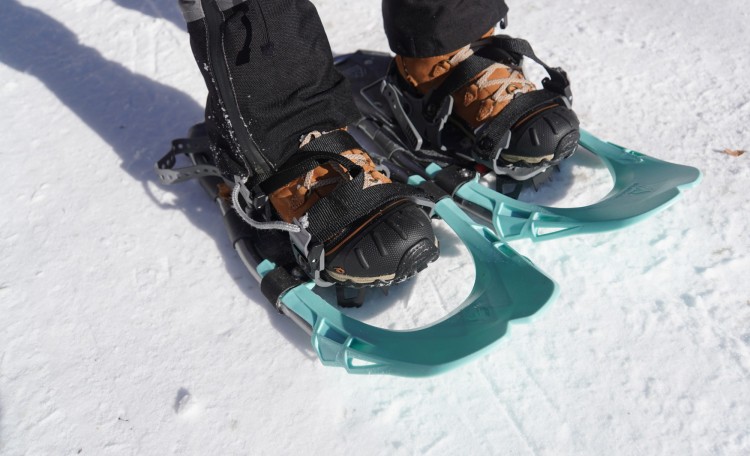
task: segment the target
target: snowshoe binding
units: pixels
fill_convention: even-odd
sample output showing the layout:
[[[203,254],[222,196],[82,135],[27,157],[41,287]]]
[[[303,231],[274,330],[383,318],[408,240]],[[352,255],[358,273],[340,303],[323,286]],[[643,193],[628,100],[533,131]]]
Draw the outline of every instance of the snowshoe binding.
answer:
[[[411,186],[392,182],[376,170],[373,163],[349,134],[340,130],[312,138],[301,148],[300,152],[272,175],[249,189],[242,178],[228,179],[214,164],[205,125],[201,124],[191,130],[191,141],[176,140],[171,151],[156,165],[162,182],[172,183],[195,177],[216,177],[211,196],[221,195],[242,221],[257,232],[254,236],[262,249],[273,249],[260,256],[282,263],[294,263],[319,286],[346,288],[385,287],[407,280],[437,259],[439,252],[428,214],[421,207],[431,210],[434,205],[423,191]],[[195,165],[179,170],[173,169],[179,154],[191,153]],[[341,305],[361,305],[364,295],[359,291],[354,298],[341,291]],[[279,253],[286,251],[292,254],[282,260]],[[206,148],[197,155],[195,147],[202,145]]]
[[[696,168],[665,162],[601,140],[579,127],[576,116],[570,109],[570,89],[564,71],[542,65],[549,74],[543,89],[524,93],[510,101],[493,121],[479,127],[473,135],[466,128],[466,122],[453,115],[453,97],[437,97],[449,87],[462,87],[450,82],[454,72],[429,95],[414,94],[394,73],[395,59],[388,54],[369,51],[359,51],[336,58],[337,69],[349,79],[363,117],[357,124],[361,140],[373,144],[369,149],[387,162],[396,163],[450,194],[463,209],[482,220],[507,242],[519,239],[550,240],[575,234],[592,233],[619,229],[650,217],[672,204],[684,190],[698,184],[701,174]],[[561,160],[573,154],[580,147],[600,158],[612,176],[614,187],[604,198],[592,205],[575,208],[558,208],[523,202],[517,199],[521,186],[543,182]],[[512,57],[511,65],[517,65],[523,55],[539,62],[525,41],[493,36],[490,42],[482,41],[480,49],[455,70],[480,59],[480,65],[493,65],[480,57],[485,53],[499,54],[501,59]],[[555,151],[551,160],[544,159],[536,163],[509,162],[503,155],[510,150],[517,158],[521,144],[557,144],[545,147]],[[498,173],[494,188],[490,188],[479,180],[489,169]],[[524,120],[523,112],[542,112],[533,122]],[[433,117],[423,114],[415,115],[415,110],[438,114]],[[492,147],[481,149],[485,137]],[[552,135],[550,140],[542,138],[541,133]],[[438,120],[434,122],[421,121],[430,118]],[[443,103],[432,103],[440,98]]]
[[[529,179],[573,154],[577,146],[579,121],[570,107],[572,99],[569,82],[563,69],[549,67],[539,59],[526,41],[505,36],[487,36],[450,54],[427,58],[394,57],[379,89],[408,146],[414,151],[428,150],[434,153],[446,153],[482,164],[499,175],[519,180]],[[525,76],[521,65],[524,57],[534,59],[550,76],[542,81],[543,87],[539,89]]]

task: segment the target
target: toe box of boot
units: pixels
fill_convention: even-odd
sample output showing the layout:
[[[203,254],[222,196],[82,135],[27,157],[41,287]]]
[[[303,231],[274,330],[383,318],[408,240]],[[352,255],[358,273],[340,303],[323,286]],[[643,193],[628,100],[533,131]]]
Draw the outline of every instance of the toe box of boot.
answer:
[[[354,286],[385,286],[405,280],[419,272],[438,257],[439,251],[429,218],[424,211],[413,203],[405,201],[384,211],[375,218],[364,223],[336,245],[327,248],[326,261],[326,272],[333,281]]]
[[[571,155],[576,150],[579,137],[579,121],[575,113],[567,107],[560,104],[533,112],[511,130],[511,141],[508,149],[502,152],[500,158],[510,163],[532,166],[544,162],[554,163]]]

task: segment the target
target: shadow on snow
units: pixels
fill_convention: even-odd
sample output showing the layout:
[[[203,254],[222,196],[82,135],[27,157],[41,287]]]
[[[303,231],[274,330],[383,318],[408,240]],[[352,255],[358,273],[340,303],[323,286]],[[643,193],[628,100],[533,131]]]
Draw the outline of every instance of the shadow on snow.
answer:
[[[0,17],[0,62],[17,70],[36,77],[96,133],[109,144],[122,160],[122,169],[142,184],[144,191],[155,204],[166,210],[179,210],[197,227],[214,238],[229,273],[251,301],[261,303],[268,312],[270,323],[308,357],[313,357],[308,336],[287,319],[283,318],[268,304],[257,286],[247,288],[249,278],[246,269],[227,240],[220,214],[198,185],[183,185],[177,190],[175,203],[161,204],[151,193],[148,184],[157,181],[153,169],[154,163],[168,148],[172,138],[186,134],[187,127],[203,119],[203,108],[187,95],[171,87],[134,73],[117,63],[106,59],[96,50],[79,43],[75,34],[53,18],[36,9],[26,7],[13,0],[9,0],[3,3],[3,13]],[[123,4],[133,5],[151,3],[121,0]],[[74,170],[76,164],[71,162],[69,173]]]

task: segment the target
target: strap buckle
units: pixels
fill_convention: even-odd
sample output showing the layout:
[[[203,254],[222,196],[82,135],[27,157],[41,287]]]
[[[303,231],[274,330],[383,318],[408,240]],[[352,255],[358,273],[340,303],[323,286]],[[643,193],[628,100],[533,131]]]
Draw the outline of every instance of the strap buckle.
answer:
[[[306,228],[306,221],[304,216],[302,220],[294,219],[293,223],[301,228],[299,232],[290,232],[289,236],[292,243],[293,253],[298,264],[308,276],[312,278],[316,285],[323,287],[328,287],[334,285],[333,283],[323,280],[320,273],[325,270],[325,249],[322,243],[313,240],[312,234]]]
[[[249,196],[248,200],[255,210],[260,210],[268,204],[268,197],[260,188],[257,184],[250,193],[249,191]]]
[[[268,201],[268,197],[260,187],[260,184],[255,185],[252,190],[248,188],[241,177],[235,175],[235,185],[239,186],[239,192],[243,199],[244,204],[251,207],[252,211],[259,211],[267,205]]]
[[[194,138],[178,139],[173,140],[170,150],[167,154],[157,161],[155,167],[155,171],[160,180],[166,184],[172,184],[191,179],[210,176],[223,177],[220,171],[215,165],[197,163],[193,157],[200,154],[206,154],[209,148],[208,139],[203,137]],[[193,165],[176,168],[178,155],[185,155],[192,158]]]
[[[557,67],[548,69],[549,77],[542,80],[542,84],[544,88],[559,94],[563,95],[565,103],[567,104],[569,108],[572,103],[572,92],[570,87],[570,83],[567,77],[567,73],[561,68]]]
[[[387,101],[390,109],[396,119],[404,134],[411,150],[421,150],[425,140],[439,150],[445,150],[441,138],[441,133],[453,108],[453,98],[449,96],[443,99],[439,105],[432,103],[425,104],[425,100],[429,100],[429,97],[419,98],[413,97],[409,93],[400,91],[394,84],[385,79],[381,82],[381,92]]]

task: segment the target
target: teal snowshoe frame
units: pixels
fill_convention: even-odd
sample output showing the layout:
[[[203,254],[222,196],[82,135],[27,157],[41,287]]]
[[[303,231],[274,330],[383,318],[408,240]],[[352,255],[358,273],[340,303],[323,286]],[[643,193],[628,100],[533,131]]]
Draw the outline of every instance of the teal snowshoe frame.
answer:
[[[453,312],[433,324],[412,330],[398,331],[376,327],[349,316],[314,292],[314,281],[290,286],[270,300],[277,310],[288,316],[310,334],[313,348],[324,365],[341,367],[353,374],[384,374],[418,377],[438,374],[457,367],[486,352],[498,343],[508,331],[511,323],[525,322],[558,296],[558,285],[506,243],[517,239],[550,240],[575,234],[594,233],[622,228],[642,220],[666,208],[678,198],[683,190],[698,184],[701,174],[696,168],[664,162],[598,139],[586,131],[581,131],[580,145],[600,158],[612,174],[614,186],[607,196],[595,204],[578,208],[556,208],[521,202],[484,186],[477,177],[456,187],[451,198],[441,197],[435,205],[435,213],[447,223],[472,255],[476,272],[472,291]],[[177,149],[160,161],[157,171],[164,182],[175,182],[198,176],[204,188],[220,207],[233,245],[250,272],[260,283],[282,269],[267,260],[257,260],[251,253],[252,247],[242,235],[242,229],[247,230],[229,204],[218,196],[215,183],[220,179],[218,171],[209,163],[210,155],[201,149],[200,136],[195,128],[188,143],[176,142]],[[371,72],[391,58],[386,54],[359,53],[338,58],[336,63],[351,62],[349,67],[338,66],[354,87],[372,86]],[[438,165],[429,165],[421,177],[412,176],[408,181],[411,185],[434,184],[428,180],[441,171]],[[194,164],[182,171],[172,169],[177,153],[187,154]],[[491,228],[470,218],[461,206],[480,216]],[[390,145],[383,150],[392,150],[393,140],[380,135]]]
[[[524,322],[557,296],[558,290],[556,283],[495,235],[490,229],[473,221],[448,197],[436,203],[435,211],[456,233],[472,255],[476,270],[476,279],[471,292],[461,305],[447,317],[429,326],[413,330],[399,331],[378,328],[350,317],[312,291],[313,282],[291,289],[279,298],[285,313],[292,312],[309,326],[312,345],[324,365],[344,367],[349,373],[366,374],[386,374],[413,377],[435,375],[459,366],[484,353],[499,341],[508,331],[510,323]],[[259,265],[258,272],[263,276],[275,267],[267,261]],[[412,183],[419,184],[420,178],[414,178]]]
[[[498,236],[509,242],[520,239],[530,239],[534,241],[551,240],[577,234],[596,233],[621,229],[650,217],[667,208],[681,196],[683,190],[693,187],[699,183],[702,174],[696,168],[662,161],[643,154],[599,139],[585,130],[581,130],[580,145],[601,159],[610,172],[614,183],[612,190],[601,200],[591,205],[574,208],[556,208],[519,201],[489,188],[479,182],[478,177],[458,188],[454,197],[480,207],[485,210]],[[436,165],[429,165],[426,170],[432,177],[442,169]]]

